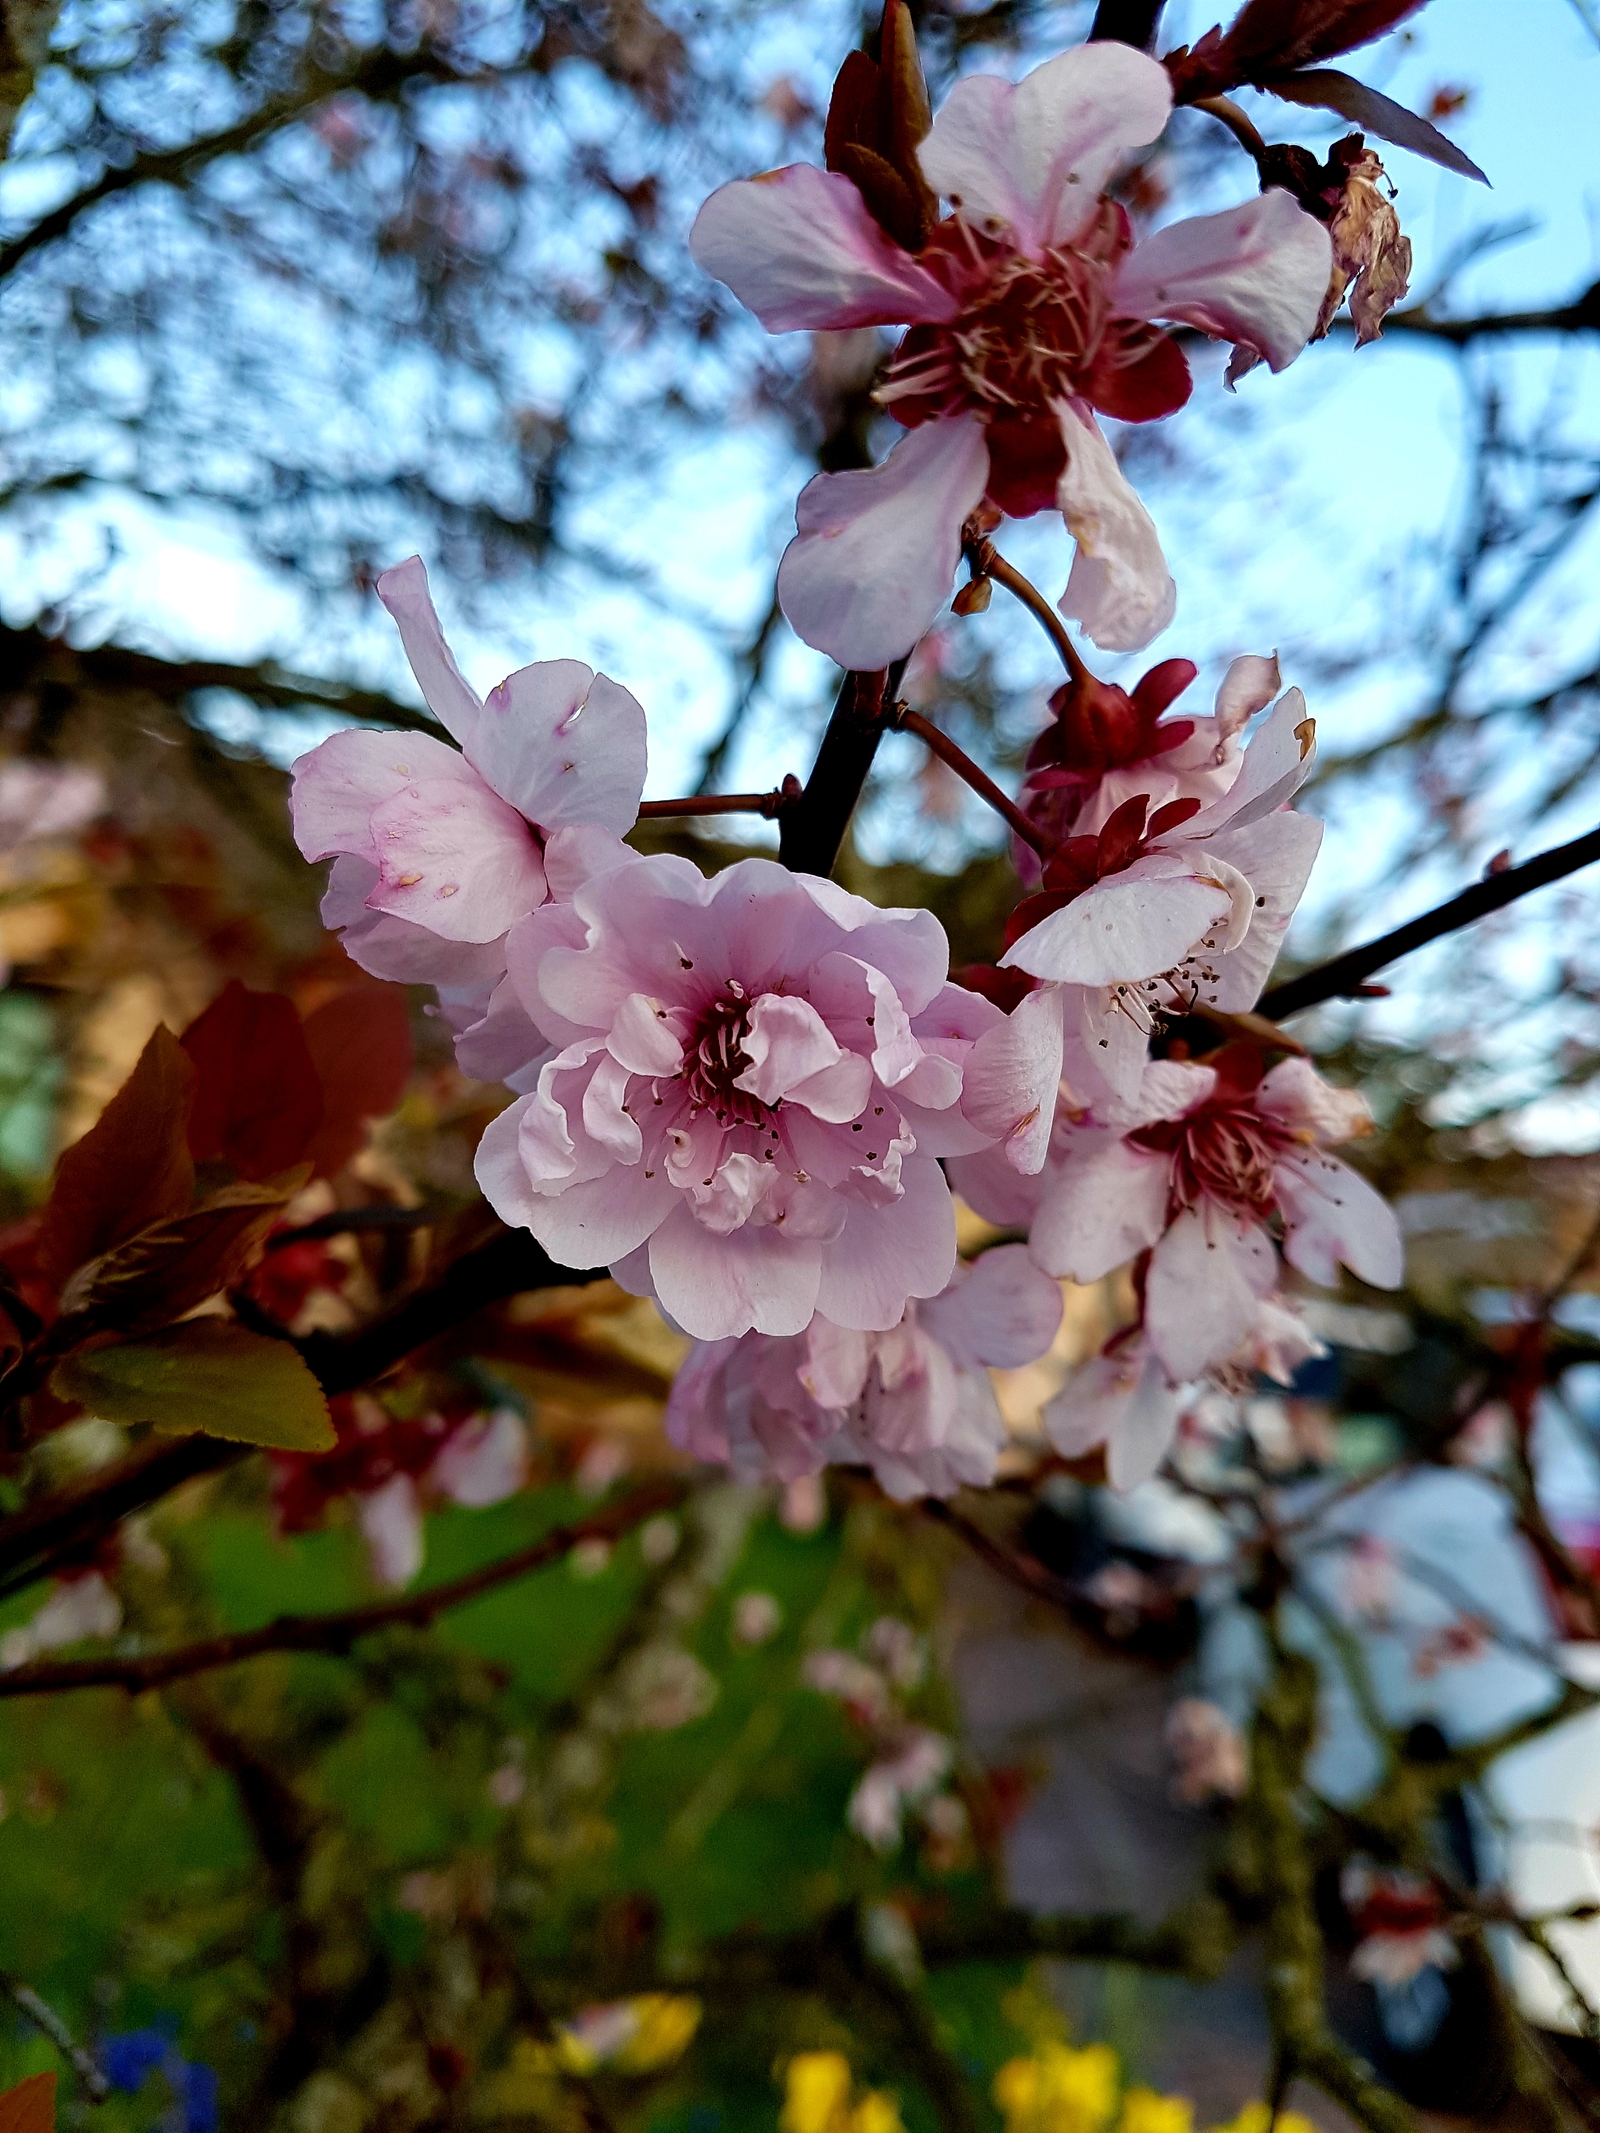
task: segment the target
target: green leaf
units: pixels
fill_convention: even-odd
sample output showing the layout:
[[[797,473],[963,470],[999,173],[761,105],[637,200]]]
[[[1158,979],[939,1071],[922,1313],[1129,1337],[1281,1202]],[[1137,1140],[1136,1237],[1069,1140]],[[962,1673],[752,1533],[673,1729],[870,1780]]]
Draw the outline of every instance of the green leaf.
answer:
[[[188,1321],[134,1343],[76,1352],[57,1366],[50,1383],[59,1396],[78,1403],[104,1419],[125,1423],[148,1422],[166,1434],[200,1433],[268,1448],[312,1452],[331,1450],[337,1441],[321,1386],[294,1347],[226,1320],[208,1318]]]

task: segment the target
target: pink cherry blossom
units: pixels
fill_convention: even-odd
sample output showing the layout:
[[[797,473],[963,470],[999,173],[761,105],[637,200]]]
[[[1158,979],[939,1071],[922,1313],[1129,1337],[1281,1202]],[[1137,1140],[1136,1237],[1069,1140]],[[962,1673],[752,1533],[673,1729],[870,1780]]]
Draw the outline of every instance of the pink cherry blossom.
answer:
[[[992,1481],[1005,1432],[985,1366],[1018,1367],[1046,1352],[1060,1323],[1060,1288],[1030,1263],[1024,1246],[1007,1244],[984,1253],[971,1267],[959,1263],[950,1287],[932,1301],[908,1304],[898,1325],[877,1334],[841,1328],[818,1315],[803,1334],[777,1339],[757,1333],[696,1347],[681,1370],[667,1407],[667,1434],[684,1450],[747,1476],[789,1481],[832,1464],[870,1464],[886,1493],[900,1501],[927,1494],[943,1496]]]
[[[645,714],[629,692],[576,660],[545,661],[516,671],[481,701],[462,677],[437,621],[421,560],[414,557],[378,578],[377,591],[400,627],[407,656],[430,710],[459,747],[424,734],[353,729],[337,733],[294,764],[291,809],[296,840],[306,859],[334,861],[322,916],[360,966],[385,979],[435,983],[450,991],[456,1027],[478,1021],[505,967],[504,942],[509,926],[552,894],[550,845],[600,830],[619,837],[635,821],[646,768]]]
[[[478,1181],[504,1220],[528,1228],[560,1263],[608,1267],[698,1339],[801,1332],[818,1310],[841,1328],[883,1332],[899,1323],[908,1298],[938,1295],[956,1259],[953,1206],[937,1157],[1000,1144],[1019,1168],[1042,1163],[1060,1070],[1060,1015],[1045,1002],[1009,1018],[984,998],[947,983],[948,941],[930,912],[880,909],[824,881],[751,858],[708,880],[685,858],[634,858],[521,919],[507,939],[509,980],[524,1011],[552,1047],[527,1092],[487,1129],[478,1152]]]
[[[1403,1277],[1403,1254],[1395,1215],[1369,1183],[1323,1150],[1370,1127],[1363,1098],[1324,1083],[1306,1059],[1288,1059],[1263,1074],[1260,1055],[1249,1045],[1230,1045],[1204,1065],[1166,1061],[1147,1067],[1135,1124],[1072,1130],[1046,1173],[1029,1242],[1035,1259],[1046,1271],[1088,1283],[1148,1250],[1144,1327],[1150,1350],[1176,1386],[1227,1360],[1256,1334],[1261,1304],[1278,1286],[1278,1258],[1268,1223],[1282,1224],[1284,1258],[1313,1282],[1333,1284],[1341,1261],[1368,1284],[1393,1289]]]
[[[1180,348],[1153,320],[1187,322],[1281,368],[1298,356],[1315,323],[1332,264],[1328,232],[1283,190],[1165,228],[1135,248],[1127,217],[1103,192],[1124,157],[1159,136],[1171,111],[1171,83],[1159,63],[1126,45],[1106,41],[1064,52],[1016,83],[980,73],[957,82],[918,153],[926,181],[954,210],[915,256],[884,235],[849,177],[801,165],[723,187],[703,206],[690,239],[695,256],[774,332],[909,325],[877,395],[909,431],[878,469],[818,475],[800,497],[797,535],[780,566],[779,597],[796,632],[848,668],[879,669],[908,650],[927,629],[952,585],[964,521],[984,502],[1013,517],[1058,507],[1079,546],[1061,606],[1105,649],[1137,650],[1170,621],[1176,598],[1154,525],[1120,470],[1095,413],[1138,422],[1171,413],[1187,399],[1191,380]]]

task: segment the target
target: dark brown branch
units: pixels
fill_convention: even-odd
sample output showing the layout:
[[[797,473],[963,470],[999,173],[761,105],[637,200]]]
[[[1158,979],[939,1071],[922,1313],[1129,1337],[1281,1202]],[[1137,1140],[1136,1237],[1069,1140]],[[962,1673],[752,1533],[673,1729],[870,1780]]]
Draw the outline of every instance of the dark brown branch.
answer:
[[[780,787],[764,793],[707,795],[642,802],[638,810],[640,820],[708,816],[739,813],[757,814],[768,820],[777,818],[785,806],[800,795],[799,781],[791,776]]]
[[[830,874],[887,726],[885,712],[895,696],[906,662],[900,659],[886,671],[845,674],[806,787],[785,806],[781,816],[779,859],[789,869],[825,876]]]
[[[226,128],[177,148],[137,153],[125,164],[108,167],[100,177],[65,200],[11,242],[0,247],[0,282],[13,273],[27,258],[69,233],[82,215],[106,199],[148,183],[174,183],[189,179],[219,159],[249,148],[302,117],[333,96],[354,92],[378,98],[392,96],[406,81],[418,77],[439,81],[461,79],[457,72],[433,58],[382,51],[350,70],[335,74],[312,66],[300,87],[274,98]]]
[[[1049,840],[968,755],[934,724],[904,704],[895,705],[889,719],[896,729],[914,734],[1008,824],[1015,834],[1043,856],[1050,850]]]
[[[1600,828],[1524,863],[1482,880],[1449,901],[1369,943],[1352,949],[1268,991],[1258,1003],[1258,1013],[1276,1021],[1333,998],[1358,997],[1362,985],[1378,970],[1428,944],[1600,860]]]
[[[1089,670],[1071,639],[1063,619],[1044,595],[1019,571],[1001,556],[987,536],[966,539],[963,546],[975,578],[988,578],[1001,585],[1028,608],[1045,629],[1073,680],[1080,683],[1089,679]]]
[[[1424,305],[1391,312],[1384,322],[1386,329],[1402,329],[1461,347],[1479,339],[1499,336],[1600,330],[1600,283],[1596,284],[1568,305],[1461,318],[1436,317]]]
[[[1164,0],[1100,0],[1089,35],[1089,41],[1120,41],[1147,51],[1153,48]]]
[[[616,1541],[651,1516],[678,1506],[690,1485],[680,1478],[663,1478],[643,1484],[604,1511],[555,1530],[523,1548],[460,1577],[410,1595],[324,1615],[283,1616],[255,1630],[218,1635],[162,1652],[69,1661],[35,1661],[0,1673],[0,1698],[109,1686],[137,1693],[271,1652],[345,1654],[359,1639],[395,1626],[426,1628],[438,1614],[562,1559],[584,1541]]]

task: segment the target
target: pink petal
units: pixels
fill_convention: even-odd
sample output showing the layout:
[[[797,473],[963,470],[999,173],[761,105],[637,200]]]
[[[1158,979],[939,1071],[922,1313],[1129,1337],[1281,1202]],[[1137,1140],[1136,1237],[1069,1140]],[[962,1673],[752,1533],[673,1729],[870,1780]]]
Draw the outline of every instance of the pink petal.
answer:
[[[750,1092],[765,1104],[775,1105],[800,1084],[841,1062],[843,1051],[816,1008],[804,1000],[769,993],[757,1000],[751,1010],[742,1047],[750,1063],[735,1079],[735,1086]],[[860,1100],[844,1117],[854,1118],[868,1091],[862,1086]],[[859,1074],[851,1078],[858,1086],[862,1078]]]
[[[458,751],[427,735],[354,729],[337,732],[293,764],[290,809],[296,843],[306,859],[316,861],[342,854],[354,854],[378,864],[370,822],[374,809],[414,786],[454,785],[470,793],[481,789],[481,780]]]
[[[1034,1265],[1024,1244],[1007,1244],[984,1251],[944,1293],[919,1307],[919,1322],[950,1355],[959,1368],[1020,1367],[1040,1358],[1050,1347],[1060,1326],[1064,1302],[1058,1285]]]
[[[1192,1380],[1210,1365],[1227,1361],[1251,1335],[1261,1297],[1276,1288],[1277,1256],[1265,1231],[1207,1202],[1182,1212],[1154,1248],[1146,1286],[1146,1328],[1150,1345],[1175,1383]]]
[[[1007,1160],[1020,1172],[1031,1175],[1041,1170],[1048,1152],[1062,1067],[1064,1038],[1062,998],[1058,989],[1047,985],[1026,996],[1005,1020],[978,1039],[964,1069],[962,1112],[975,1125],[1003,1143]]]
[[[1190,949],[1230,914],[1233,899],[1217,881],[1200,878],[1189,865],[1169,854],[1155,854],[1098,883],[1045,918],[1013,944],[1001,961],[1040,977],[1096,987],[1153,976],[1178,966]]]
[[[683,1048],[668,1021],[664,1010],[644,993],[632,993],[622,1003],[613,1020],[607,1042],[611,1055],[636,1074],[665,1077],[677,1072],[683,1061]]]
[[[501,940],[471,946],[444,939],[435,931],[373,910],[367,900],[378,884],[378,868],[357,857],[346,854],[335,859],[320,910],[324,926],[338,934],[350,958],[372,975],[394,982],[492,988],[505,971],[505,948]]]
[[[551,898],[568,901],[592,878],[639,857],[614,832],[589,824],[554,828],[545,837],[544,865]]]
[[[841,1328],[820,1314],[813,1318],[805,1337],[805,1360],[799,1371],[800,1384],[825,1408],[840,1409],[852,1407],[863,1392],[874,1353],[873,1342],[859,1330]]]
[[[422,1519],[414,1483],[408,1474],[397,1473],[375,1490],[356,1497],[357,1520],[367,1545],[374,1581],[383,1586],[400,1587],[410,1582],[422,1565],[424,1550]]]
[[[1277,1196],[1286,1224],[1284,1256],[1311,1279],[1329,1287],[1336,1283],[1339,1260],[1368,1285],[1386,1289],[1398,1288],[1404,1279],[1404,1250],[1398,1223],[1392,1208],[1363,1177],[1339,1160],[1316,1152],[1281,1160],[1275,1173]]]
[[[442,780],[414,783],[376,808],[371,815],[372,848],[380,877],[368,900],[371,907],[427,928],[451,940],[484,944],[505,934],[512,924],[545,899],[545,878],[538,848],[523,818],[478,779],[474,785]]]
[[[1121,266],[1112,297],[1118,309],[1137,318],[1178,320],[1259,353],[1277,372],[1301,353],[1315,325],[1333,265],[1331,240],[1324,225],[1302,210],[1289,193],[1276,187],[1230,210],[1175,222],[1138,245]]]
[[[798,532],[779,563],[778,588],[783,611],[798,635],[844,668],[875,672],[909,651],[927,631],[951,589],[960,555],[962,525],[983,496],[990,464],[982,424],[972,415],[929,422],[903,436],[879,468],[818,475],[802,490],[796,509]]]
[[[650,1272],[657,1299],[668,1316],[695,1339],[717,1340],[754,1330],[768,1334],[796,1334],[804,1330],[816,1309],[823,1247],[814,1240],[788,1238],[775,1225],[748,1224],[728,1235],[718,1237],[698,1223],[688,1204],[679,1204],[650,1238]]]
[[[1032,1229],[1030,1247],[1036,1262],[1047,1272],[1083,1283],[1095,1281],[1157,1242],[1166,1224],[1171,1164],[1167,1157],[1133,1148],[1121,1139],[1110,1139],[1091,1152],[1074,1153],[1047,1187]]]
[[[729,287],[772,333],[949,320],[957,308],[952,294],[930,273],[884,236],[848,177],[796,164],[758,178],[724,185],[705,202],[690,233],[690,248],[700,267]]]
[[[1366,1135],[1373,1130],[1373,1113],[1361,1092],[1328,1084],[1307,1058],[1284,1059],[1264,1076],[1257,1095],[1257,1109],[1299,1134],[1309,1133],[1318,1143],[1331,1144]]]
[[[1045,1187],[1042,1177],[1020,1177],[1000,1149],[992,1147],[980,1152],[960,1153],[946,1165],[951,1184],[960,1199],[978,1215],[1002,1228],[1023,1229],[1032,1224]]]
[[[489,1414],[475,1416],[452,1432],[427,1473],[430,1485],[463,1507],[482,1508],[501,1502],[525,1486],[528,1475],[527,1427],[512,1408],[500,1407]]]
[[[1174,617],[1177,595],[1154,524],[1118,466],[1114,452],[1093,418],[1064,403],[1059,414],[1068,459],[1058,485],[1057,502],[1078,547],[1064,594],[1058,604],[1062,613],[1080,622],[1091,641],[1106,651],[1134,651],[1146,646]]]
[[[1239,731],[1277,696],[1282,686],[1277,654],[1268,655],[1240,655],[1231,661],[1217,692],[1214,708],[1218,735],[1225,738]]]
[[[465,752],[493,789],[546,832],[570,825],[594,825],[621,835],[634,825],[647,767],[646,715],[629,691],[578,661],[560,660],[533,664],[515,672],[489,693]]]
[[[419,557],[414,556],[377,578],[377,594],[398,625],[409,663],[430,710],[454,739],[464,743],[475,727],[481,706],[475,693],[465,681],[446,642],[429,593],[426,571]]]
[[[954,1204],[937,1161],[919,1152],[904,1159],[901,1169],[902,1196],[880,1207],[851,1204],[843,1231],[824,1251],[816,1307],[838,1326],[879,1332],[899,1323],[907,1297],[936,1296],[949,1282],[956,1260]]]
[[[1080,45],[1043,64],[1015,85],[994,75],[972,75],[955,84],[918,153],[928,183],[974,224],[1008,226],[1023,249],[1034,252],[1066,243],[1093,208],[1116,167],[1129,151],[1157,138],[1171,110],[1170,80],[1158,62],[1120,42]]]

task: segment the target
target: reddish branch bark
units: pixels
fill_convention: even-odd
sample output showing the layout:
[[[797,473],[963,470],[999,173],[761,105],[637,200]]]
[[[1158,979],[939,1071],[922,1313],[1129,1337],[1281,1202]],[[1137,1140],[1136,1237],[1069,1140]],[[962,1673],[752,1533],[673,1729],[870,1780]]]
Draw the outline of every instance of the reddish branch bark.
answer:
[[[426,1627],[440,1613],[563,1558],[586,1540],[616,1541],[651,1516],[678,1506],[689,1489],[685,1479],[665,1478],[643,1484],[606,1510],[548,1533],[538,1541],[463,1576],[413,1594],[324,1615],[283,1616],[255,1630],[219,1635],[162,1652],[58,1662],[32,1662],[0,1673],[0,1698],[112,1685],[134,1693],[270,1652],[346,1653],[357,1640],[393,1626]]]

